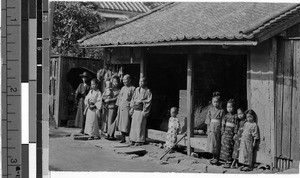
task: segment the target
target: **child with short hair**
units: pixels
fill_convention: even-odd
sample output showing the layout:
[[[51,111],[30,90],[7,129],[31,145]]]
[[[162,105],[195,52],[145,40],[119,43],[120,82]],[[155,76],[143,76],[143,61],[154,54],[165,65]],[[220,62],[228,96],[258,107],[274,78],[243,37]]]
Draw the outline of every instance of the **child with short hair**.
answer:
[[[232,156],[233,160],[233,162],[231,166],[231,168],[237,168],[238,166],[239,150],[240,146],[240,142],[242,135],[243,131],[243,127],[246,121],[244,112],[240,107],[238,110],[237,108],[238,124],[236,126],[235,131],[235,135],[233,139],[234,139],[234,147]]]
[[[221,144],[221,122],[224,115],[224,111],[220,106],[220,93],[218,92],[214,92],[212,98],[212,103],[213,107],[211,107],[208,111],[207,116],[205,122],[206,125],[207,123],[207,132],[208,136],[207,141],[207,152],[212,153],[213,157],[210,161],[211,164],[218,164]]]
[[[178,117],[177,119],[178,109],[176,107],[172,107],[170,111],[171,118],[170,116],[168,124],[168,130],[166,139],[165,148],[168,149],[172,148],[177,141],[177,136],[180,130],[180,125]]]
[[[107,123],[108,105],[112,103],[106,103],[105,101],[106,99],[110,99],[114,97],[114,94],[112,90],[112,82],[110,81],[106,81],[105,84],[105,89],[102,95],[103,110],[102,115],[102,124],[101,128],[102,132],[106,133],[107,131]]]
[[[94,78],[91,82],[91,89],[88,94],[85,98],[85,102],[86,110],[85,109],[86,117],[86,122],[84,132],[85,133],[89,135],[89,140],[94,139],[100,139],[99,128],[97,115],[97,111],[100,109],[102,104],[101,93],[98,88],[98,80]]]
[[[244,124],[243,131],[240,144],[239,161],[241,163],[244,165],[241,169],[243,171],[250,171],[252,170],[253,162],[253,152],[256,145],[259,139],[259,136],[258,127],[256,123],[257,116],[255,112],[253,110],[250,110],[246,111],[246,116],[247,122]]]
[[[232,160],[232,154],[234,145],[233,140],[233,136],[234,138],[236,124],[237,120],[237,116],[235,113],[235,103],[233,99],[230,99],[227,103],[227,113],[222,120],[222,127],[221,134],[222,132],[221,148],[220,159],[226,162],[224,166],[224,168],[230,168]]]

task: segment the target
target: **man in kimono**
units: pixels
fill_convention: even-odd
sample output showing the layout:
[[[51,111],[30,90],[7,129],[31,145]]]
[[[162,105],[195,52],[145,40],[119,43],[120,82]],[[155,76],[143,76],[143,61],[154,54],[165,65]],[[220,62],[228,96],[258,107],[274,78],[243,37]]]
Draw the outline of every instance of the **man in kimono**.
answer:
[[[129,114],[130,108],[130,102],[132,98],[135,88],[131,83],[131,80],[129,75],[128,74],[123,77],[123,83],[124,85],[121,90],[118,97],[116,104],[118,107],[118,111],[116,121],[117,130],[121,132],[122,136],[122,139],[120,143],[125,143],[126,141],[125,136],[129,134],[131,123],[131,118]]]
[[[131,145],[139,146],[143,144],[144,144],[146,137],[146,119],[148,116],[150,112],[152,98],[152,94],[150,90],[146,85],[147,85],[146,79],[147,78],[143,77],[139,79],[139,87],[135,89],[130,105],[131,108],[130,113],[132,115],[132,119],[130,132],[130,136],[129,136],[131,143]]]

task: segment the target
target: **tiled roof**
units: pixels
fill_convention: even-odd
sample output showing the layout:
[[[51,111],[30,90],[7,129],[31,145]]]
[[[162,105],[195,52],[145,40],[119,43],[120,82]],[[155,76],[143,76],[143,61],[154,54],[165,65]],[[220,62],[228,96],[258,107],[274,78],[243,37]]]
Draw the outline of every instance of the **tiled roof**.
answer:
[[[215,40],[245,40],[254,39],[256,34],[260,33],[266,29],[268,29],[277,24],[296,15],[300,15],[300,9],[299,4],[283,3],[249,3],[227,2],[219,3],[197,2],[178,2],[176,3],[169,3],[161,6],[147,13],[138,16],[112,28],[86,37],[78,41],[85,47],[113,45],[138,44],[154,44],[163,42],[178,41]]]
[[[100,1],[102,2],[97,2],[97,4],[99,7],[99,9],[111,10],[118,11],[124,11],[131,12],[144,13],[150,11],[150,9],[141,2],[106,2]]]

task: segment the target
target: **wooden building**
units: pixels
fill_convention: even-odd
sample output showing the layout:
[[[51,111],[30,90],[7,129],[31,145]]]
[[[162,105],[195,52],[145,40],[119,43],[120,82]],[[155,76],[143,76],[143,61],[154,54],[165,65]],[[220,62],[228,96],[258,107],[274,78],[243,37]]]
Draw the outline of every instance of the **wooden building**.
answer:
[[[174,3],[168,3],[142,15],[133,18],[123,23],[101,32],[79,40],[80,45],[84,48],[105,48],[107,57],[112,62],[120,62],[140,65],[140,76],[148,76],[149,86],[153,93],[153,100],[152,116],[147,123],[155,122],[158,116],[153,113],[161,112],[160,108],[168,108],[172,106],[179,106],[179,92],[186,89],[186,96],[187,130],[188,136],[185,143],[188,149],[188,155],[192,151],[191,147],[205,149],[206,138],[194,136],[194,112],[196,103],[208,103],[214,90],[220,91],[225,102],[230,98],[236,99],[239,105],[245,108],[254,110],[258,116],[257,122],[260,130],[260,142],[256,157],[257,162],[264,163],[276,168],[285,169],[299,165],[300,91],[300,5],[283,3],[242,3],[230,2],[226,3],[190,2],[178,2]]]
[[[49,87],[50,95],[50,116],[52,116],[55,122],[56,126],[65,126],[70,125],[72,120],[74,121],[76,115],[77,107],[75,101],[75,92],[78,86],[82,81],[79,75],[85,71],[86,71],[92,76],[96,77],[96,74],[99,69],[103,68],[104,64],[104,61],[100,59],[96,59],[82,58],[62,56],[51,56],[50,65],[50,83]]]

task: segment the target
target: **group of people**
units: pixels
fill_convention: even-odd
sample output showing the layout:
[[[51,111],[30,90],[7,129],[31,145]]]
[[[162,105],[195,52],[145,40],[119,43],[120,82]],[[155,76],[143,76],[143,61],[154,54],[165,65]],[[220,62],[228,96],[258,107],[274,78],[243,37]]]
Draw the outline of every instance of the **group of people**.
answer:
[[[134,87],[131,83],[131,78],[129,74],[122,76],[122,81],[124,86],[120,89],[121,83],[119,76],[115,75],[110,77],[105,77],[104,81],[95,78],[91,80],[90,87],[87,83],[88,79],[88,74],[85,72],[80,75],[82,78],[82,82],[78,87],[75,94],[76,99],[78,102],[78,107],[74,126],[83,128],[79,131],[83,134],[89,135],[89,139],[100,139],[100,131],[107,134],[106,140],[115,140],[115,130],[120,131],[122,135],[121,143],[126,143],[126,136],[129,136],[130,144],[137,146],[141,145],[145,142],[146,136],[146,119],[149,115],[151,107],[152,98],[152,94],[150,90],[147,86],[147,81],[145,77],[141,77],[139,81],[139,87]],[[101,123],[99,128],[98,119]],[[98,85],[104,85],[104,87]],[[103,89],[103,92],[99,91]]]
[[[220,103],[220,92],[213,92],[212,103],[213,107],[208,110],[207,116],[205,122],[207,125],[207,132],[208,136],[207,141],[207,151],[213,155],[213,157],[210,161],[211,164],[219,164],[219,159],[225,161],[224,168],[237,168],[239,163],[242,164],[241,171],[248,171],[252,170],[253,162],[253,152],[258,144],[259,136],[258,127],[256,123],[257,117],[256,113],[252,110],[247,110],[245,113],[241,108],[237,108],[234,100],[230,99],[227,103],[227,113],[221,108]]]
[[[147,81],[145,77],[141,77],[139,81],[139,87],[134,87],[131,83],[131,79],[129,75],[124,75],[122,81],[124,86],[120,89],[121,82],[119,76],[113,76],[104,80],[105,86],[104,90],[101,94],[99,83],[102,81],[95,78],[91,80],[91,85],[87,85],[88,75],[85,71],[81,76],[83,81],[78,87],[75,95],[78,102],[78,108],[75,121],[75,126],[82,128],[81,133],[89,135],[89,139],[100,139],[98,118],[101,118],[101,131],[107,134],[107,140],[115,140],[115,130],[120,131],[122,136],[120,143],[126,143],[126,136],[129,136],[130,144],[137,146],[144,144],[146,137],[146,119],[150,113],[152,98],[152,94],[150,90],[147,86]],[[212,98],[212,106],[208,111],[205,122],[207,125],[207,152],[211,153],[213,157],[210,161],[211,164],[218,164],[220,159],[226,162],[223,168],[237,168],[239,163],[243,165],[241,170],[246,171],[252,170],[253,158],[253,152],[258,143],[259,137],[258,127],[256,123],[257,117],[253,110],[247,110],[245,113],[241,108],[237,108],[234,100],[230,99],[227,103],[227,113],[221,108],[220,101],[221,97],[219,92],[214,92]],[[168,149],[172,148],[176,142],[177,136],[180,130],[180,125],[177,117],[178,109],[174,106],[170,111],[170,116],[168,127],[167,138],[165,146]]]

